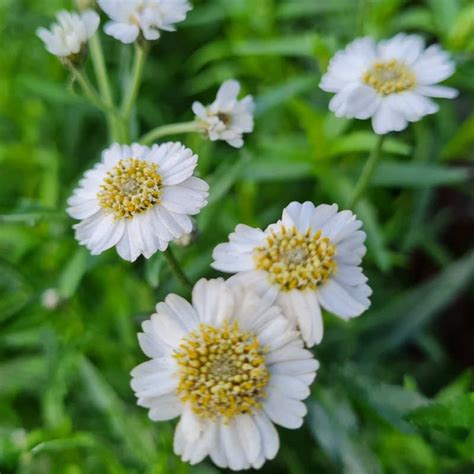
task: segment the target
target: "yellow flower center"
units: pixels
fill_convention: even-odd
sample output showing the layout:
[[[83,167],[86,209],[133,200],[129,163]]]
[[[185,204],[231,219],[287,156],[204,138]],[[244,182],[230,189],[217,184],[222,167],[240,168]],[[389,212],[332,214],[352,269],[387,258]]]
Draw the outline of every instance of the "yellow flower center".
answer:
[[[158,171],[158,165],[134,158],[129,158],[124,160],[120,160],[116,166],[106,174],[101,189],[97,195],[100,204],[103,208],[112,210],[117,219],[126,218],[130,218],[137,214],[143,213],[159,202],[161,188],[162,186],[162,179]]]
[[[310,228],[304,235],[294,227],[289,230],[283,225],[278,234],[273,231],[267,238],[267,244],[255,249],[254,256],[256,268],[267,272],[272,283],[278,284],[283,291],[289,291],[294,289],[303,290],[308,288],[313,290],[327,281],[335,269],[334,253],[336,248],[327,237],[321,237],[321,231],[313,232]]]
[[[230,324],[226,321],[220,328],[204,324],[183,339],[178,349],[173,354],[180,368],[177,392],[182,402],[190,403],[195,414],[199,416],[212,419],[221,416],[227,421],[240,414],[249,413],[261,407],[260,400],[266,396],[264,390],[270,376],[265,364],[264,351],[254,333],[241,331],[237,323]]]
[[[374,63],[370,69],[363,75],[363,82],[372,87],[378,92],[383,95],[387,95],[413,89],[416,85],[416,76],[407,66],[394,59],[387,61],[382,61]]]

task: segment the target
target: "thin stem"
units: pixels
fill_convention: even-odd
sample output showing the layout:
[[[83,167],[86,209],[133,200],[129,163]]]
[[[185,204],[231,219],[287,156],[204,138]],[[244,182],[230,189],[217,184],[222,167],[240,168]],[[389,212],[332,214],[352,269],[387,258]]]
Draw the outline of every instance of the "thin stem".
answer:
[[[168,247],[166,251],[163,252],[166,259],[172,271],[176,277],[181,283],[182,285],[190,291],[192,291],[193,286],[191,282],[185,274],[180,264],[176,258],[170,247]]]
[[[147,50],[146,46],[141,46],[137,43],[135,46],[135,54],[134,63],[132,69],[131,80],[128,86],[128,90],[126,95],[124,98],[121,109],[122,115],[124,119],[128,124],[138,93],[140,85],[147,54]]]
[[[102,110],[104,110],[105,105],[102,101],[95,89],[85,74],[84,74],[78,69],[74,67],[71,67],[71,70],[75,79],[77,80],[81,87],[85,95],[93,105]]]
[[[90,39],[89,44],[94,70],[102,99],[107,108],[114,110],[114,103],[111,89],[103,53],[102,47],[99,36],[96,34]],[[115,141],[118,137],[116,118],[113,113],[106,112],[106,117],[110,135],[110,138]]]
[[[375,145],[365,164],[361,174],[357,182],[348,207],[352,209],[357,202],[364,193],[371,179],[379,161],[381,156],[381,151],[385,135],[379,135]]]
[[[147,145],[151,144],[159,138],[170,135],[185,133],[196,132],[200,130],[199,122],[193,121],[189,121],[191,122],[186,122],[166,125],[157,127],[153,129],[149,132],[142,136],[139,141],[141,143]]]

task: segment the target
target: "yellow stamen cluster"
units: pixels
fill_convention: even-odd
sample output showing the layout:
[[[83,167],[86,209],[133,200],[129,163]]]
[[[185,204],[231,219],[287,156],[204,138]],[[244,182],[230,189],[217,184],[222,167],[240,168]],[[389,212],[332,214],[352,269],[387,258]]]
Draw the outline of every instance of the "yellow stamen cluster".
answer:
[[[178,349],[173,354],[180,368],[177,392],[182,401],[190,403],[195,414],[199,416],[212,419],[221,416],[227,421],[240,414],[250,413],[261,406],[260,401],[265,395],[264,389],[269,379],[269,373],[265,365],[264,351],[254,333],[241,331],[237,323],[230,324],[226,321],[220,328],[204,324],[184,338]]]
[[[120,160],[116,166],[106,174],[101,189],[97,195],[100,204],[103,208],[112,210],[117,219],[126,218],[130,218],[137,214],[145,212],[159,202],[162,179],[158,171],[158,165],[134,158],[129,158],[124,160]]]
[[[394,59],[393,60],[376,62],[363,76],[363,82],[372,87],[378,92],[383,95],[387,95],[413,89],[416,85],[416,76],[407,66]]]
[[[294,227],[289,230],[283,225],[278,234],[273,231],[267,238],[267,245],[255,249],[254,256],[256,268],[267,271],[272,283],[278,284],[283,291],[311,289],[315,289],[329,278],[336,268],[334,259],[335,247],[327,237],[321,237],[321,231],[313,232],[310,228],[304,235]]]

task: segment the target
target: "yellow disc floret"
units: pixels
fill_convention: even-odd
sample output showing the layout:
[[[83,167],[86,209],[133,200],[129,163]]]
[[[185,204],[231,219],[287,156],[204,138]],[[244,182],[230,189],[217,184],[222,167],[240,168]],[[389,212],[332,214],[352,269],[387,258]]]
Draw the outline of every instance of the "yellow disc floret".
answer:
[[[240,414],[250,413],[255,409],[260,408],[261,399],[265,397],[264,389],[270,377],[265,364],[264,351],[254,333],[241,331],[238,324],[225,322],[220,328],[201,323],[198,329],[192,332],[183,339],[178,349],[173,354],[180,368],[177,392],[182,402],[191,404],[192,410],[199,416],[212,419],[221,416],[227,421]]]
[[[112,210],[117,219],[126,218],[130,218],[137,214],[143,213],[159,202],[162,183],[162,179],[159,173],[157,164],[134,158],[127,158],[119,161],[117,165],[111,170],[106,175],[97,196],[100,204],[103,208]]]
[[[334,271],[336,266],[334,261],[335,245],[331,243],[330,239],[321,235],[321,231],[314,232],[310,229],[304,234],[298,231],[295,227],[288,229],[282,225],[277,234],[274,230],[267,238],[267,244],[255,249],[254,256],[256,268],[267,272],[272,283],[278,284],[283,291],[311,289],[315,289],[326,281]]]
[[[378,92],[383,95],[387,95],[413,89],[416,85],[416,76],[406,65],[394,59],[387,61],[381,61],[374,63],[370,69],[363,75],[363,82],[372,87]]]

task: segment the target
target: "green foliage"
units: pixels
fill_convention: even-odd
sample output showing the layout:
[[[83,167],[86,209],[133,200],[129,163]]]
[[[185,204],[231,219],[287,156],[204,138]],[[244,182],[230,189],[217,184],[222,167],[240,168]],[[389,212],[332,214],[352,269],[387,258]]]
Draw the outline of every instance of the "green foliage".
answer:
[[[325,339],[314,351],[322,366],[308,403],[309,415],[301,432],[280,430],[282,450],[262,471],[276,473],[418,474],[471,473],[474,466],[474,404],[471,372],[465,370],[472,361],[472,287],[474,267],[472,220],[473,94],[474,8],[467,0],[332,0],[194,0],[194,11],[175,33],[166,33],[152,47],[135,116],[135,137],[160,124],[190,120],[192,100],[210,101],[221,81],[235,76],[257,101],[256,128],[240,151],[195,135],[180,137],[200,156],[199,171],[211,185],[209,204],[197,218],[197,239],[192,246],[174,249],[190,278],[217,275],[209,267],[212,250],[239,222],[262,227],[275,220],[289,201],[336,202],[344,208],[375,139],[367,123],[336,119],[327,109],[328,97],[317,85],[332,54],[359,34],[386,38],[401,30],[414,31],[452,51],[459,69],[448,83],[462,92],[456,101],[440,101],[441,112],[386,140],[382,162],[356,210],[368,235],[368,254],[363,263],[374,291],[372,308],[360,318],[347,323],[325,314]],[[33,33],[38,26],[49,24],[57,9],[72,7],[67,0],[4,0],[0,1],[0,361],[0,472],[25,474],[134,473],[182,473],[211,474],[219,471],[209,463],[187,467],[172,452],[173,423],[153,423],[137,404],[129,385],[129,371],[144,358],[135,339],[141,322],[169,292],[183,293],[160,255],[132,265],[119,259],[113,250],[94,258],[76,244],[64,203],[83,172],[97,161],[108,140],[102,115],[80,97],[79,90],[56,59],[47,53]],[[103,41],[116,97],[131,61],[130,50],[108,38]],[[59,301],[47,304],[45,290],[54,288]]]

